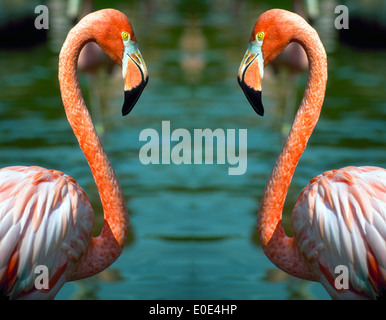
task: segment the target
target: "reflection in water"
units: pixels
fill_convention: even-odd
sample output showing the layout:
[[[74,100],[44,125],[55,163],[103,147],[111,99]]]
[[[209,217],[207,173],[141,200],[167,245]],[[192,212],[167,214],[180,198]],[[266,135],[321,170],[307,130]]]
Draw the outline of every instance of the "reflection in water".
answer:
[[[90,41],[81,51],[78,61],[78,70],[85,76],[86,84],[84,84],[83,94],[93,119],[94,125],[99,136],[103,138],[105,129],[104,118],[108,108],[108,100],[113,97],[109,94],[111,91],[109,78],[117,73],[118,66],[110,59],[96,43]],[[68,1],[50,0],[48,4],[52,21],[49,31],[49,46],[54,53],[58,54],[69,30],[81,19],[89,13],[96,10],[93,0],[74,0]]]
[[[148,67],[150,80],[148,86],[128,118],[119,116],[122,97],[122,80],[120,67],[104,77],[107,82],[96,81],[97,91],[103,94],[106,102],[103,143],[120,181],[130,212],[130,237],[122,256],[104,273],[86,280],[65,284],[57,299],[89,298],[113,299],[329,299],[320,285],[287,276],[273,266],[263,254],[256,236],[256,213],[266,180],[282,146],[281,120],[290,80],[266,76],[264,83],[265,118],[257,117],[237,84],[236,75],[254,23],[259,14],[272,7],[269,1],[213,1],[151,0],[146,1],[110,1],[105,6],[114,7],[126,13],[133,24],[141,51]],[[74,177],[87,193],[95,211],[96,235],[100,232],[103,220],[99,198],[93,178],[65,118],[57,82],[57,55],[53,55],[47,45],[26,51],[0,51],[1,84],[0,99],[0,166],[16,165],[39,165],[60,170]],[[283,223],[288,235],[291,230],[291,212],[301,188],[316,175],[332,168],[339,168],[348,164],[385,166],[385,108],[383,52],[361,52],[337,44],[329,56],[329,79],[325,103],[320,120],[296,171],[286,202]],[[162,120],[170,120],[172,128],[248,129],[248,165],[246,173],[240,176],[227,176],[228,165],[142,165],[137,156],[143,143],[137,139],[144,128],[153,128],[160,132]],[[305,72],[293,87],[296,92],[295,105],[299,105],[306,78]],[[95,106],[87,90],[90,86],[81,74],[80,78],[87,105]],[[290,8],[290,1],[282,1],[282,8]],[[61,46],[64,38],[55,37]],[[106,274],[111,281],[101,280]]]
[[[109,95],[109,80],[114,70],[118,68],[118,67],[103,51],[96,43],[91,42],[86,44],[80,54],[78,61],[78,70],[87,75],[86,76],[88,81],[88,93],[90,109],[96,131],[100,137],[103,137],[105,129],[104,118],[104,114],[108,106],[108,101],[111,97]],[[95,11],[94,0],[75,0],[68,2],[68,11],[71,11],[70,16],[73,16],[74,25],[81,19],[89,13]]]
[[[180,39],[181,57],[180,64],[185,76],[185,80],[184,81],[188,84],[198,84],[202,81],[201,77],[206,64],[204,51],[205,51],[207,46],[205,36],[204,38],[203,32],[199,25],[199,21],[196,19],[192,19],[187,21],[186,26]]]
[[[126,280],[122,277],[119,269],[109,268],[92,277],[88,278],[77,281],[77,289],[75,293],[69,298],[72,300],[93,300],[100,299],[99,294],[100,288],[99,283],[106,283],[113,284],[120,281]]]
[[[289,275],[281,270],[276,268],[277,269],[267,269],[265,275],[261,280],[273,283],[284,283],[285,285],[287,295],[285,299],[292,300],[309,300],[316,299],[315,295],[309,292],[309,283],[301,280],[290,275]]]
[[[272,86],[276,89],[280,87],[279,91],[275,91],[278,113],[282,114],[282,129],[283,141],[285,140],[290,130],[295,113],[299,104],[298,103],[302,97],[303,92],[298,92],[299,82],[305,76],[308,69],[308,61],[305,52],[299,44],[295,43],[290,43],[280,55],[268,66],[268,78],[273,77],[273,79],[267,79],[275,82]],[[317,30],[328,54],[334,53],[336,45],[337,31],[334,26],[334,9],[336,5],[335,0],[324,1],[314,0],[292,0],[291,10],[304,18],[312,26]],[[269,73],[272,69],[274,75]]]

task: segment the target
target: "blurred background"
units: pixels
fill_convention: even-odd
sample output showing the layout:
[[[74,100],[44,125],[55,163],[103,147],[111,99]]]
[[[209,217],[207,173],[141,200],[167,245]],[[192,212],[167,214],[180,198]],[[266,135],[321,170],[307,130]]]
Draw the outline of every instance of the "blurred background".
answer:
[[[295,111],[300,103],[307,78],[307,61],[298,46],[291,46],[266,70],[263,84],[266,115],[262,118],[255,114],[238,85],[236,76],[256,18],[266,10],[276,7],[298,12],[317,29],[328,53],[329,77],[324,107],[318,124],[296,171],[287,197],[283,220],[287,234],[291,235],[291,212],[300,191],[315,176],[325,171],[351,165],[372,165],[385,167],[386,145],[386,96],[385,92],[386,0],[309,0],[305,1],[221,0],[182,0],[68,1],[0,0],[0,167],[15,165],[37,165],[62,171],[74,177],[87,193],[96,214],[95,235],[99,234],[104,219],[96,187],[86,161],[67,122],[62,105],[57,78],[58,53],[69,29],[88,12],[108,7],[119,9],[130,18],[150,76],[149,83],[132,112],[125,118],[120,116],[123,99],[123,84],[120,67],[113,65],[95,46],[87,45],[79,61],[80,81],[85,99],[105,148],[120,180],[130,214],[131,228],[126,247],[120,258],[107,270],[92,278],[65,284],[56,299],[329,299],[321,285],[293,278],[278,270],[263,254],[256,233],[256,215],[265,184],[292,122]],[[240,176],[228,176],[229,164],[195,165],[142,165],[137,156],[144,142],[137,140],[142,129],[152,128],[161,133],[161,120],[170,120],[171,129],[248,129],[248,165],[246,173]],[[49,7],[49,30],[35,30],[35,7],[41,3]],[[349,8],[349,29],[334,29],[335,7],[341,3]]]

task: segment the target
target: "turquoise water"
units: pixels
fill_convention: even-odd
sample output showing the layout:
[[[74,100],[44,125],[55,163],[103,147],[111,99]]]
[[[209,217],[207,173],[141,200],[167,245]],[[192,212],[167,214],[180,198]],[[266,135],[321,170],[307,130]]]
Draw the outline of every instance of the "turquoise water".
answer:
[[[212,2],[202,1],[171,1],[155,2],[132,2],[128,5],[119,4],[115,7],[126,13],[133,23],[140,49],[148,67],[150,81],[129,117],[123,118],[120,112],[123,96],[123,85],[119,67],[108,75],[102,70],[92,82],[87,74],[80,74],[83,91],[106,150],[121,183],[129,211],[131,226],[126,247],[119,259],[107,270],[92,278],[65,284],[56,299],[329,299],[321,285],[293,278],[280,271],[264,256],[255,230],[256,214],[266,181],[281,148],[288,124],[284,114],[293,115],[292,107],[299,104],[306,80],[306,73],[297,74],[295,82],[285,73],[275,74],[268,68],[263,86],[266,115],[262,118],[257,116],[248,103],[237,83],[236,76],[254,21],[269,5],[253,5],[251,1],[237,7],[237,1]],[[92,176],[64,115],[57,80],[57,56],[46,43],[27,50],[0,51],[0,166],[21,165],[37,165],[62,171],[72,176],[86,191],[96,213],[96,235],[100,231],[103,221],[102,209]],[[291,210],[302,188],[318,173],[350,165],[368,165],[385,166],[386,112],[384,52],[360,50],[337,43],[335,50],[329,54],[329,79],[325,102],[320,120],[296,171],[286,202],[284,220],[286,232],[291,233]],[[170,121],[171,128],[200,129],[247,129],[248,137],[247,172],[242,175],[228,175],[229,164],[173,164],[143,165],[138,158],[140,148],[146,143],[138,139],[142,130],[152,128],[161,133],[161,121]],[[288,90],[294,93],[294,104],[288,103]]]

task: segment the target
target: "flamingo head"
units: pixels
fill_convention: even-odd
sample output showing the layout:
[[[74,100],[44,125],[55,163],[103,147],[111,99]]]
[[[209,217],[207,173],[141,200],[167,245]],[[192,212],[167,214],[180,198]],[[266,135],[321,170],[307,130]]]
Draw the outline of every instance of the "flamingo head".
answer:
[[[92,33],[97,44],[118,64],[122,66],[122,73],[124,80],[124,102],[122,110],[122,115],[126,115],[131,111],[138,100],[142,92],[148,81],[148,74],[146,66],[138,47],[132,26],[128,18],[122,12],[112,9],[104,9],[90,14],[81,20],[92,19]]]
[[[238,81],[248,100],[254,109],[260,116],[264,116],[264,108],[262,104],[262,87],[261,85],[264,73],[264,66],[271,62],[291,41],[296,41],[296,31],[292,26],[301,20],[305,21],[295,14],[285,10],[278,9],[274,9],[266,12],[261,15],[256,22],[251,35],[246,52],[240,66],[238,73]]]

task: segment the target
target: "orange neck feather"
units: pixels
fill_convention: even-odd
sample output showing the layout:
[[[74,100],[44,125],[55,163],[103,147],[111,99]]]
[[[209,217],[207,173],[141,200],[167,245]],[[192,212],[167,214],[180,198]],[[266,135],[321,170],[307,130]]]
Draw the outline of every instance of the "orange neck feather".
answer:
[[[305,49],[309,63],[309,75],[304,96],[285,144],[277,160],[266,185],[258,215],[258,228],[263,249],[265,253],[274,264],[288,273],[301,278],[316,280],[314,274],[298,248],[295,239],[286,236],[282,224],[282,213],[288,189],[297,165],[318,120],[323,102],[327,79],[327,60],[324,48],[315,30],[306,23],[299,24],[299,20],[294,22],[293,28],[285,27],[293,31],[288,42],[296,41]]]
[[[87,42],[95,41],[90,31],[85,24],[79,24],[70,31],[62,48],[59,59],[59,80],[63,103],[68,120],[90,167],[99,192],[104,212],[104,225],[100,237],[92,238],[86,251],[76,270],[71,274],[71,280],[88,277],[101,271],[109,266],[120,254],[124,245],[128,228],[128,215],[126,205],[115,173],[98,137],[81,93],[77,71],[77,62],[80,51]]]

